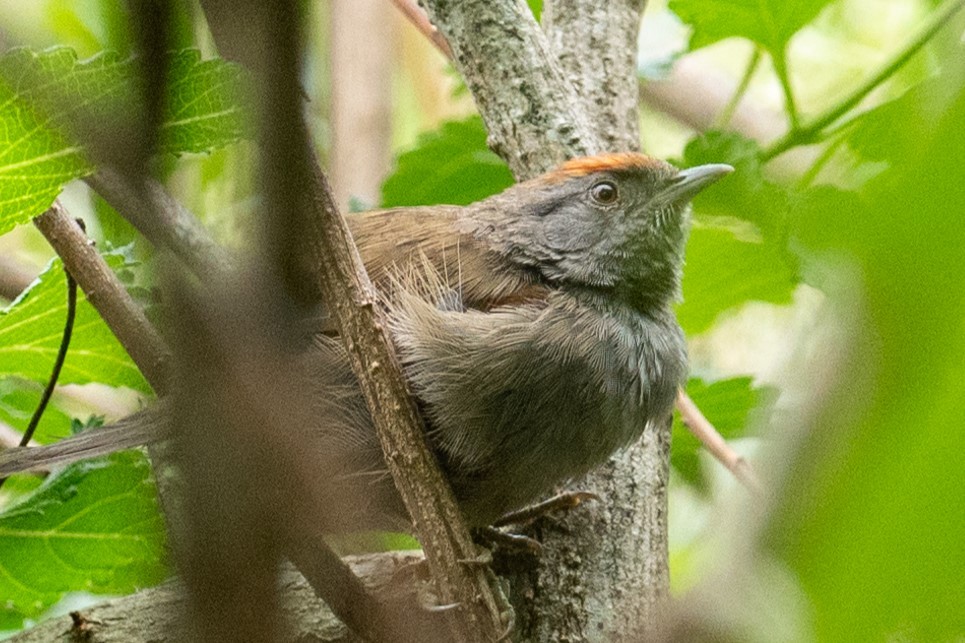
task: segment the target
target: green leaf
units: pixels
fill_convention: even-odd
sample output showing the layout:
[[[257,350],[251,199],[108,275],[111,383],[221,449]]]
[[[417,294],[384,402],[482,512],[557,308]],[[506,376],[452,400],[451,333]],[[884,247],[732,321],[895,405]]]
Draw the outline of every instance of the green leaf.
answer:
[[[684,300],[677,308],[677,316],[686,333],[696,334],[707,330],[721,313],[751,301],[760,301],[778,304],[789,304],[797,282],[797,271],[791,264],[788,254],[774,244],[765,243],[751,235],[740,236],[732,228],[708,227],[694,227],[688,241],[682,287]]]
[[[0,235],[46,210],[66,183],[94,171],[77,142],[82,131],[118,129],[140,110],[136,63],[108,53],[80,62],[72,49],[59,48],[37,53],[27,49],[16,49],[0,57]],[[201,61],[198,51],[186,50],[169,55],[170,81],[159,146],[160,151],[175,153],[207,151],[239,140],[246,132],[245,114],[241,97],[242,73],[238,66],[221,60]]]
[[[965,82],[958,44],[946,61],[949,72],[942,80],[942,100],[894,106],[886,134],[895,146],[888,156],[903,158],[866,186],[859,200],[844,192],[826,191],[811,203],[815,210],[796,219],[796,237],[837,268],[838,288],[828,290],[830,308],[844,312],[848,342],[828,358],[840,369],[831,379],[817,382],[826,406],[797,433],[804,439],[788,469],[790,478],[769,528],[767,547],[801,584],[810,600],[816,641],[867,641],[878,640],[955,641],[965,634],[965,613],[962,609],[965,529],[961,506],[965,475],[959,441],[965,406],[962,384],[965,358],[965,289],[961,288],[965,265],[965,183],[961,179],[962,152],[965,148]]]
[[[813,20],[823,8],[834,0],[670,0],[669,8],[685,22],[692,26],[691,49],[697,49],[729,37],[742,37],[757,43],[769,50],[773,54],[782,54],[791,37],[804,26]]]
[[[743,438],[754,423],[754,418],[761,413],[769,413],[777,396],[774,388],[754,388],[751,377],[739,377],[708,383],[698,378],[689,379],[686,392],[725,439]],[[684,480],[702,490],[706,488],[705,474],[701,469],[698,454],[702,449],[701,444],[681,422],[679,415],[675,415],[672,432],[671,455],[671,465]]]
[[[25,430],[39,402],[44,386],[40,384],[7,377],[0,380],[0,421],[20,431]],[[71,435],[71,417],[62,411],[54,404],[50,404],[45,410],[33,438],[37,443],[46,444]]]
[[[441,204],[465,205],[500,192],[514,183],[513,175],[503,161],[486,147],[487,134],[480,117],[475,116],[465,120],[445,122],[439,130],[421,136],[416,148],[399,156],[395,172],[384,182],[382,189],[382,207]]]
[[[688,243],[683,281],[684,303],[678,307],[678,316],[685,330],[692,335],[708,329],[720,313],[750,301],[789,303],[798,279],[796,257],[786,250],[788,211],[792,200],[785,188],[766,180],[762,171],[761,151],[757,143],[736,133],[712,131],[694,138],[686,145],[683,158],[677,164],[687,167],[710,163],[728,163],[735,167],[735,172],[697,195],[694,201],[695,224]]]
[[[748,221],[756,225],[766,238],[781,242],[785,233],[789,201],[788,194],[784,188],[764,178],[761,150],[757,142],[734,132],[709,131],[694,138],[686,145],[681,165],[685,167],[713,163],[726,163],[735,167],[735,172],[698,194],[694,201],[694,210],[697,216],[731,217]]]
[[[59,259],[52,262],[32,286],[0,313],[0,376],[15,376],[41,383],[48,381],[61,341],[67,310],[66,277]],[[116,338],[79,290],[78,303],[71,345],[59,379],[61,384],[98,382],[114,386],[125,386],[146,392],[150,391],[149,386]],[[104,255],[109,266],[116,270],[126,266],[123,255],[115,254]]]
[[[128,451],[105,458],[74,464],[49,479],[30,497],[0,514],[0,629],[22,628],[24,619],[36,617],[71,591],[123,594],[160,582],[168,573],[165,557],[165,528],[159,511],[149,463],[140,452]]]

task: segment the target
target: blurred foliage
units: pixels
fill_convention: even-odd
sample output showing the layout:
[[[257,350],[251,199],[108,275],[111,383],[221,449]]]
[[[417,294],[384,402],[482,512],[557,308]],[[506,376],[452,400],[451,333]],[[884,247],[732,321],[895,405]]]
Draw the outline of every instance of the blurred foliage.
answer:
[[[960,54],[926,93],[888,106],[888,137],[895,144],[876,149],[874,157],[890,167],[863,188],[858,200],[843,192],[829,192],[795,214],[795,236],[808,251],[834,256],[853,267],[829,295],[839,306],[854,306],[853,297],[860,297],[849,348],[828,403],[794,456],[792,476],[783,489],[782,511],[771,522],[769,545],[789,565],[811,597],[819,639],[866,641],[900,637],[906,640],[951,641],[965,636],[965,547],[965,523],[961,510],[965,471],[955,439],[965,413],[961,382],[965,353],[965,290],[961,287],[965,268],[965,187],[961,167],[965,145],[965,71]],[[867,132],[858,128],[851,143],[863,148]]]

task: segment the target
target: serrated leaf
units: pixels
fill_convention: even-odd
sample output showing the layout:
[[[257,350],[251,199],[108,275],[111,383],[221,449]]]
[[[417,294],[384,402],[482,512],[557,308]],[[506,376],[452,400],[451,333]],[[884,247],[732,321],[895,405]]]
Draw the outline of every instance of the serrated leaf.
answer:
[[[42,383],[48,379],[61,342],[67,308],[66,279],[61,262],[58,258],[52,262],[35,283],[0,313],[0,376],[15,376]],[[97,312],[87,301],[82,291],[78,290],[78,302],[72,340],[59,380],[61,384],[98,382],[114,386],[126,386],[145,392],[150,392],[149,385]],[[107,254],[104,259],[115,270],[125,265],[123,257],[118,254]]]
[[[416,148],[399,156],[396,170],[384,183],[382,189],[382,207],[440,204],[465,205],[500,192],[514,183],[513,175],[503,161],[486,147],[487,134],[480,117],[475,116],[465,120],[445,122],[439,130],[421,136]]]
[[[158,507],[149,463],[140,452],[131,451],[72,465],[48,480],[34,493],[22,502],[0,514],[0,629],[22,628],[24,619],[36,617],[71,591],[122,594],[160,582],[169,572],[165,560],[165,528]]]
[[[677,318],[687,334],[697,334],[708,329],[720,314],[750,301],[759,301],[780,304],[789,304],[798,280],[796,270],[791,264],[787,253],[775,245],[751,238],[740,237],[732,230],[725,227],[695,227],[691,232],[687,247],[682,287],[684,300],[677,308]]]
[[[751,377],[739,377],[708,383],[696,377],[689,380],[686,389],[688,394],[721,435],[728,440],[745,436],[752,425],[756,415],[769,413],[776,398],[776,390],[769,387],[754,387]],[[672,432],[671,453],[671,465],[683,479],[700,489],[706,488],[706,480],[700,466],[698,455],[702,447],[697,439],[682,423],[679,416],[675,415]]]
[[[742,37],[757,43],[773,53],[782,54],[791,37],[804,26],[813,20],[823,8],[834,0],[671,0],[668,7],[684,21],[692,26],[691,49],[696,49],[730,37]]]
[[[74,136],[78,129],[116,127],[140,110],[136,63],[108,53],[81,62],[74,51],[65,47],[41,52],[18,48],[0,57],[0,235],[46,210],[65,184],[94,171]],[[207,151],[239,140],[246,132],[245,112],[241,98],[242,72],[238,66],[221,60],[201,61],[198,51],[187,50],[169,54],[170,80],[159,145],[159,150],[174,153]]]

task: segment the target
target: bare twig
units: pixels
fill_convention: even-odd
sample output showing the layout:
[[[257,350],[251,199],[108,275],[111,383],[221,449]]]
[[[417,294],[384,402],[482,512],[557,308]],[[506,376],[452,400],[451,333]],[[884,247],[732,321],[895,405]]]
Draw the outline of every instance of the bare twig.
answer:
[[[156,247],[170,251],[197,276],[202,277],[223,273],[232,263],[228,253],[214,241],[196,216],[170,196],[160,184],[148,177],[140,177],[136,180],[124,173],[107,167],[101,167],[96,173],[86,178],[86,183],[102,197]]]
[[[677,406],[684,424],[709,452],[729,470],[742,483],[755,494],[763,494],[763,487],[748,461],[734,451],[683,390],[678,390]]]
[[[452,60],[453,54],[451,49],[445,38],[433,24],[429,20],[424,10],[413,0],[390,0],[394,4],[418,31],[419,31],[448,59]]]
[[[105,321],[155,391],[160,394],[166,389],[166,365],[169,355],[162,339],[139,306],[133,301],[114,273],[95,249],[86,235],[57,201],[48,211],[34,219],[34,223],[62,259],[67,270],[73,275],[91,303]]]

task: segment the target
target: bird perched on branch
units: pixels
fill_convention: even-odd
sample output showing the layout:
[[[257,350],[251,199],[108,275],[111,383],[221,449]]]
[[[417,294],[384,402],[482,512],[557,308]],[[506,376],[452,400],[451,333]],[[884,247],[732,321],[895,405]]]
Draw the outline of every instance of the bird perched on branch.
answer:
[[[348,221],[370,275],[388,297],[391,330],[414,394],[420,400],[435,448],[470,525],[485,525],[538,498],[563,480],[578,477],[639,437],[649,424],[667,419],[687,368],[684,338],[671,309],[679,294],[690,200],[698,191],[732,170],[728,165],[708,165],[682,171],[648,156],[626,153],[573,159],[554,171],[466,207],[419,207],[349,216]],[[358,426],[351,431],[322,433],[329,449],[343,437],[353,439],[343,450],[374,454],[361,470],[382,471],[381,452],[339,343],[330,340],[322,345],[320,383],[329,390],[340,390],[338,407],[324,414],[347,413],[334,424]],[[425,261],[442,282],[410,292],[411,279],[393,277],[401,266],[419,266]],[[360,451],[358,436],[368,438]]]
[[[573,159],[551,172],[468,206],[426,206],[348,215],[347,220],[371,278],[384,294],[392,336],[413,392],[425,416],[431,442],[470,525],[483,526],[547,493],[558,483],[582,475],[671,414],[677,389],[686,375],[686,344],[671,307],[678,300],[691,197],[733,169],[725,165],[708,165],[682,170],[642,154],[620,153]],[[378,439],[340,341],[321,336],[307,356],[319,426],[307,428],[308,438],[337,465],[323,481],[343,492],[369,499],[377,514],[404,521],[404,511],[386,472]],[[144,428],[126,433],[98,430],[74,447],[60,445],[59,462],[144,443]],[[369,519],[346,520],[346,528],[369,523]],[[0,476],[12,473],[0,458]]]

